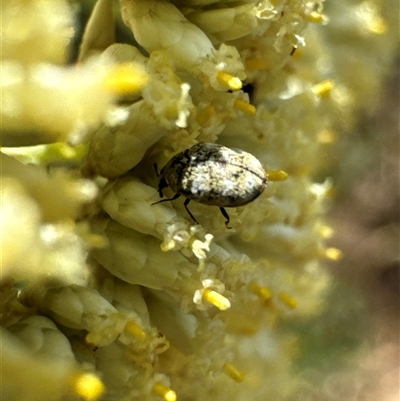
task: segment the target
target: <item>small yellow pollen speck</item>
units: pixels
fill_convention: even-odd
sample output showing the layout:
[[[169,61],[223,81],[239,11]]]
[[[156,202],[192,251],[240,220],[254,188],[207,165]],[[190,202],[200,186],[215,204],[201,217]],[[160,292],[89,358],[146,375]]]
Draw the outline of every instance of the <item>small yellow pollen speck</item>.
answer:
[[[217,78],[220,83],[228,87],[232,90],[238,90],[242,88],[242,83],[239,78],[235,77],[228,73],[222,71],[218,71]]]
[[[311,13],[307,15],[307,19],[311,22],[316,23],[324,23],[328,22],[328,18],[323,14],[320,13],[316,11],[312,11]]]
[[[143,328],[138,325],[134,322],[132,321],[130,321],[126,323],[124,330],[131,335],[140,340],[145,340],[147,336],[145,330],[144,332]]]
[[[152,390],[154,393],[162,397],[167,401],[176,401],[177,399],[176,393],[171,389],[162,383],[160,382],[156,382],[153,387]]]
[[[312,92],[316,95],[320,96],[320,97],[329,95],[334,85],[332,81],[328,80],[326,80],[317,84],[312,87]]]
[[[263,287],[258,284],[255,282],[251,282],[248,287],[250,291],[257,295],[262,301],[267,301],[271,299],[272,298],[272,294],[271,290],[266,287]]]
[[[215,109],[213,106],[207,105],[204,109],[200,110],[197,116],[197,120],[200,125],[203,126],[208,123],[209,120],[216,114]]]
[[[297,306],[297,302],[295,299],[285,292],[280,292],[279,295],[279,299],[287,306],[292,309],[295,309]]]
[[[262,58],[250,58],[245,61],[245,65],[246,69],[251,70],[257,71],[258,70],[264,70],[268,68],[268,61]]]
[[[288,178],[288,174],[285,171],[281,170],[270,170],[272,171],[267,171],[267,176],[269,181],[284,181]]]
[[[333,236],[334,232],[333,228],[329,226],[325,225],[322,225],[319,229],[319,231],[322,237],[325,238],[331,238]]]
[[[242,382],[243,381],[245,377],[244,374],[231,364],[229,363],[225,363],[223,366],[223,368],[228,375],[238,382]]]
[[[327,248],[325,251],[325,256],[326,258],[334,261],[338,261],[339,260],[343,257],[343,252],[336,248],[331,247],[333,248]]]
[[[230,307],[230,303],[228,299],[215,291],[208,288],[205,288],[202,295],[203,299],[210,303],[216,307],[221,310],[226,310]]]
[[[89,401],[96,400],[101,397],[105,390],[105,387],[101,380],[95,375],[91,373],[84,373],[77,376],[74,380],[74,389],[77,394],[81,397]]]
[[[252,105],[245,101],[241,99],[236,99],[234,103],[234,108],[235,108],[246,113],[247,114],[251,115],[255,115],[256,113],[256,108]]]
[[[114,67],[106,77],[104,83],[107,89],[111,92],[121,95],[139,91],[147,82],[148,78],[147,74],[143,68],[132,63],[127,64],[121,64]]]
[[[337,140],[337,136],[335,132],[327,129],[319,132],[318,132],[317,136],[317,140],[319,143],[328,144],[335,142]]]

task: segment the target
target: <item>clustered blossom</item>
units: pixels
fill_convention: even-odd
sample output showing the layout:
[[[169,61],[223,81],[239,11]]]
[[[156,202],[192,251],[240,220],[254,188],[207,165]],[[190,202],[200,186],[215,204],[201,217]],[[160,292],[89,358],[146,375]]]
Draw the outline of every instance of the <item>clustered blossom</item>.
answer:
[[[289,325],[296,319],[304,321],[322,314],[332,279],[320,264],[324,258],[338,259],[340,251],[326,248],[324,241],[330,231],[323,218],[332,187],[330,181],[314,182],[317,173],[326,166],[326,143],[332,143],[338,131],[353,126],[355,110],[373,105],[367,98],[378,89],[385,70],[370,63],[373,55],[360,52],[358,60],[341,60],[340,23],[357,38],[369,36],[376,52],[388,59],[393,50],[379,3],[343,1],[337,3],[351,11],[332,11],[329,25],[321,1],[295,0],[228,1],[220,0],[120,0],[118,8],[111,0],[97,0],[85,29],[76,64],[65,66],[68,44],[75,33],[73,7],[65,0],[12,0],[2,5],[2,226],[1,318],[2,348],[2,396],[8,400],[190,400],[295,400],[300,391],[307,395],[308,385],[292,366],[303,351],[300,346],[301,329]],[[193,225],[180,200],[153,205],[159,198],[154,163],[162,167],[173,156],[199,142],[216,142],[254,154],[268,171],[285,171],[290,177],[284,182],[270,182],[260,198],[245,207],[229,209],[232,231],[227,229],[217,207],[190,203],[201,225]],[[129,44],[116,42],[115,27],[122,20],[131,35]],[[348,67],[353,63],[365,63],[361,74]]]

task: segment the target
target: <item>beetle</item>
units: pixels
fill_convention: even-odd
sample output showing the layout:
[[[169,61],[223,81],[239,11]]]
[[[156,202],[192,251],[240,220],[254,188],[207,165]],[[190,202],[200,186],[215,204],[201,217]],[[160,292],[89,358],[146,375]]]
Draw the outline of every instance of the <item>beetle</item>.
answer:
[[[191,200],[207,205],[218,206],[222,214],[226,219],[225,226],[229,228],[230,217],[224,208],[242,206],[251,202],[261,195],[268,181],[267,174],[258,159],[252,155],[240,149],[233,149],[214,143],[199,143],[174,156],[161,170],[159,175],[156,162],[154,166],[159,179],[158,190],[161,199],[164,195],[163,190],[169,186],[176,194],[171,198],[163,199],[152,204],[175,200],[181,196],[186,198],[184,205],[187,212],[194,222],[199,224],[187,206]]]

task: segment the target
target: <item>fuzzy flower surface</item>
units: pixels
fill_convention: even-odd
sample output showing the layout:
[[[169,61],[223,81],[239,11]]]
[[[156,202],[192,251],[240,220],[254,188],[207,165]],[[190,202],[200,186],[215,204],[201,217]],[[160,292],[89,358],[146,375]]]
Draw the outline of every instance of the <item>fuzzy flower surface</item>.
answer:
[[[370,63],[377,54],[388,64],[395,47],[391,25],[393,16],[382,2],[339,1],[326,15],[321,1],[130,0],[85,2],[14,0],[2,4],[2,120],[1,295],[1,396],[6,400],[144,400],[317,400],[314,387],[320,384],[316,354],[332,357],[333,349],[315,349],[309,344],[328,326],[330,303],[335,296],[333,279],[323,266],[323,259],[339,260],[341,252],[324,244],[332,232],[324,217],[333,190],[331,180],[318,174],[334,162],[327,149],[341,132],[355,125],[355,112],[373,107],[371,93],[377,92],[387,69]],[[153,164],[163,168],[172,157],[198,143],[216,143],[250,153],[260,161],[269,180],[259,198],[245,206],[228,208],[231,229],[217,207],[191,201],[190,210],[198,224],[186,212],[183,198],[159,203],[159,178]],[[342,319],[333,316],[331,336],[340,343]],[[76,62],[66,64],[75,38],[81,38]],[[90,15],[79,37],[79,18],[90,10]],[[345,28],[354,43],[340,41]],[[345,352],[332,369],[342,369]],[[363,329],[353,321],[354,332]],[[165,189],[166,198],[175,194]]]

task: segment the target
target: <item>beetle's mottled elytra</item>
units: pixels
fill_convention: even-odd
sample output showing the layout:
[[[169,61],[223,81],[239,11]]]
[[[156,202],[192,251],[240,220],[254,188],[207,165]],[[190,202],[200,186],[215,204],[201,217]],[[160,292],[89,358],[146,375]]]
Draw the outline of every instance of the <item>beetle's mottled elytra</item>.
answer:
[[[160,197],[163,197],[163,189],[169,187],[176,193],[172,198],[164,199],[153,204],[174,200],[181,196],[186,197],[184,205],[191,218],[198,223],[188,208],[189,201],[193,200],[206,205],[218,206],[226,220],[225,225],[229,228],[229,216],[224,208],[242,206],[256,199],[264,190],[267,180],[267,175],[260,162],[252,155],[239,149],[233,149],[213,143],[199,143],[176,155],[163,167],[159,175],[159,181],[158,190]],[[158,175],[157,165],[154,166]]]

